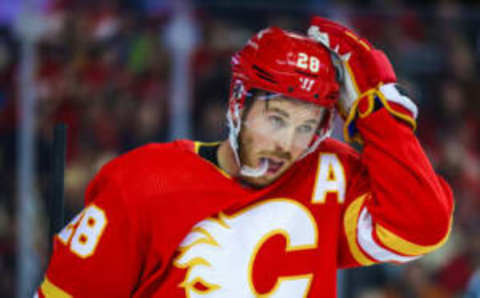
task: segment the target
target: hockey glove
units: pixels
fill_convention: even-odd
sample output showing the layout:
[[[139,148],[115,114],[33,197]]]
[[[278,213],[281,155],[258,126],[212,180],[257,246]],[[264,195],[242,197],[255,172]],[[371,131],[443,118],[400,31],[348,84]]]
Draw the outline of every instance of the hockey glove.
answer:
[[[344,134],[347,141],[355,140],[363,142],[355,126],[355,119],[365,117],[377,110],[384,107],[397,118],[408,123],[414,130],[416,127],[417,107],[410,98],[401,93],[396,83],[397,79],[392,66],[384,52],[375,48],[366,40],[359,37],[347,28],[330,20],[319,17],[313,17],[308,32],[309,37],[321,43],[330,50],[340,74],[339,77],[341,85],[338,111],[345,121]]]

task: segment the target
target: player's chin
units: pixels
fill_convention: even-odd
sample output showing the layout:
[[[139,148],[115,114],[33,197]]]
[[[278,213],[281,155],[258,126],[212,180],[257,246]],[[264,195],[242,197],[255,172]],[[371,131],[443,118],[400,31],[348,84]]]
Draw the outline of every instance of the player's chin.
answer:
[[[276,180],[266,176],[260,176],[262,177],[251,178],[253,177],[244,178],[244,181],[251,186],[255,188],[261,188],[266,187],[271,184]]]

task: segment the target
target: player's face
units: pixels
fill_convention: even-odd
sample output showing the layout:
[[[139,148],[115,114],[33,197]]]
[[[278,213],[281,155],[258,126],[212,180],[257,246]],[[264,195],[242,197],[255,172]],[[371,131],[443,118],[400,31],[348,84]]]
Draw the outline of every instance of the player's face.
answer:
[[[240,135],[240,157],[242,164],[255,168],[258,168],[264,159],[268,160],[268,169],[265,175],[257,178],[249,177],[242,177],[246,182],[256,187],[262,187],[271,183],[284,173],[301,155],[308,148],[319,125],[324,109],[316,105],[281,96],[268,100],[256,99],[244,117],[243,124]]]

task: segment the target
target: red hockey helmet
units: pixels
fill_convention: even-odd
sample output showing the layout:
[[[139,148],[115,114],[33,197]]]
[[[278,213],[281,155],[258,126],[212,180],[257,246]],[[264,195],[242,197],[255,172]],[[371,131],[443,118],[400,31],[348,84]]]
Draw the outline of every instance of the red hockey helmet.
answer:
[[[335,69],[331,61],[331,54],[323,45],[305,36],[283,30],[277,27],[270,27],[261,31],[248,41],[245,47],[236,53],[232,58],[232,78],[230,92],[230,106],[237,104],[242,107],[248,90],[255,88],[264,90],[320,105],[327,108],[333,108],[338,98],[339,84],[337,83]]]

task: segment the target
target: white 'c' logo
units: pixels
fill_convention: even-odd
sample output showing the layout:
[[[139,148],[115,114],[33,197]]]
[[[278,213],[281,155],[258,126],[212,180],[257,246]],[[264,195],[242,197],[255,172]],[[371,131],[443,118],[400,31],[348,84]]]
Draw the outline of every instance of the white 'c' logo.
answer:
[[[271,291],[265,294],[258,294],[252,281],[252,268],[258,251],[265,241],[275,235],[281,234],[287,239],[286,250],[291,251],[310,249],[317,247],[318,239],[317,227],[314,218],[306,207],[295,201],[287,199],[274,199],[258,203],[231,216],[221,214],[216,218],[209,218],[198,223],[187,236],[181,244],[179,249],[181,253],[174,262],[175,266],[187,269],[186,277],[181,286],[185,288],[186,295],[193,298],[200,297],[216,298],[221,297],[256,297],[287,298],[306,297],[313,277],[312,273],[296,276],[280,277]]]

